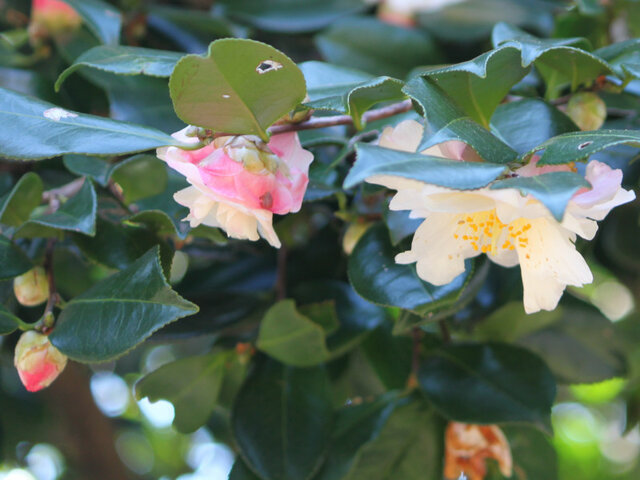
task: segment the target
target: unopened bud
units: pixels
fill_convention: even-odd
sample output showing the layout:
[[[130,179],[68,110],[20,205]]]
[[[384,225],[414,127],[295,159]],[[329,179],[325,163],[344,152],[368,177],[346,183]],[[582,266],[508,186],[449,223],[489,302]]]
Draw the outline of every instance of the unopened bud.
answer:
[[[42,267],[36,267],[31,270],[19,276],[14,279],[14,293],[19,303],[25,306],[35,306],[47,301],[49,294],[49,284],[46,273]]]
[[[18,342],[15,351],[14,364],[17,370],[22,383],[29,392],[36,392],[50,385],[65,368],[67,361],[67,357],[54,347],[50,342],[47,336],[35,331],[28,331],[23,333]]]
[[[69,5],[63,1],[59,0],[33,0],[32,4],[31,21],[28,29],[31,41],[35,44],[40,43],[43,38],[50,37],[55,37],[70,33],[80,27],[82,20],[79,14]]]
[[[572,96],[567,105],[567,114],[581,130],[585,131],[596,130],[602,126],[607,116],[606,106],[603,100],[597,94],[590,92],[582,92]]]
[[[240,136],[220,137],[214,140],[214,145],[218,148],[223,148],[226,154],[235,161],[242,164],[246,170],[252,173],[260,173],[266,171],[272,173],[276,173],[279,168],[285,168],[285,165],[280,163],[278,158],[259,137],[247,135],[238,135]]]
[[[350,255],[355,247],[355,246],[359,240],[370,227],[371,223],[367,222],[355,222],[350,224],[345,233],[343,239],[343,249],[346,254]]]

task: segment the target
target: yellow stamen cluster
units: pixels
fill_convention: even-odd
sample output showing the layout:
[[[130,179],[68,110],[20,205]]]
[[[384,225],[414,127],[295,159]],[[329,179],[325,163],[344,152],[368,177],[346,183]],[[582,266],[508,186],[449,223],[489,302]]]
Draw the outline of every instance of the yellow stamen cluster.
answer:
[[[531,224],[524,219],[519,219],[509,224],[505,224],[498,218],[494,209],[489,211],[484,211],[462,216],[457,222],[458,227],[453,235],[454,239],[469,242],[474,250],[484,253],[496,255],[499,247],[503,250],[515,250],[517,245],[525,249],[528,245],[529,240],[526,232],[531,228]]]

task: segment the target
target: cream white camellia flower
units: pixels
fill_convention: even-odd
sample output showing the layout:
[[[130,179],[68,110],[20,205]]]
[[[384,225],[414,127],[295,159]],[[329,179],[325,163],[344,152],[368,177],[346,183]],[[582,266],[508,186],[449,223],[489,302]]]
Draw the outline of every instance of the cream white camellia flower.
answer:
[[[574,244],[577,235],[589,240],[595,236],[598,221],[603,219],[613,207],[633,200],[636,194],[621,188],[622,172],[597,161],[592,161],[587,165],[585,178],[592,185],[592,189],[580,189],[568,203],[562,222],[558,222],[541,202],[531,196],[524,196],[516,189],[491,190],[487,188],[465,191],[450,189],[396,176],[376,175],[368,178],[367,182],[381,185],[398,191],[390,203],[391,210],[411,210],[410,217],[425,219],[414,235],[411,250],[396,255],[396,262],[403,264],[415,263],[419,277],[435,285],[446,285],[465,270],[464,260],[484,253],[495,263],[507,267],[520,264],[524,290],[524,306],[527,313],[555,309],[567,284],[580,287],[593,281],[592,274],[584,259],[577,251]],[[416,151],[422,138],[423,127],[416,121],[404,121],[394,129],[386,128],[380,139],[379,146],[406,151]],[[462,161],[473,161],[479,159],[472,149],[461,142],[451,141],[431,148],[421,153]],[[533,176],[553,171],[569,171],[569,166],[537,167],[534,160],[514,173],[520,176]]]
[[[389,9],[401,13],[408,14],[426,12],[436,11],[454,4],[460,3],[465,0],[385,0],[384,3]]]
[[[191,186],[176,193],[174,199],[191,210],[186,219],[194,227],[202,224],[223,229],[232,238],[258,240],[262,235],[273,247],[280,247],[280,242],[273,228],[272,221],[273,214],[284,214],[299,211],[308,183],[308,169],[314,155],[301,147],[297,133],[291,132],[273,136],[267,145],[255,136],[228,136],[217,138],[211,144],[199,149],[190,151],[174,147],[165,147],[157,149],[157,156],[168,163],[170,167],[184,175]],[[198,138],[189,135],[190,126],[172,135],[183,143],[198,143]]]

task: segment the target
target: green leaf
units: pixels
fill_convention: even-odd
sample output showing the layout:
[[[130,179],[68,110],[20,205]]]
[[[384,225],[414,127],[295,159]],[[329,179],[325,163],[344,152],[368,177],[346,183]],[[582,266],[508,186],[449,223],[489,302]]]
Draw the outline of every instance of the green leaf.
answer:
[[[94,236],[96,231],[97,198],[96,193],[90,180],[85,180],[80,190],[72,197],[63,204],[54,212],[33,216],[24,224],[20,228],[16,233],[17,237],[57,236],[56,230],[62,230],[81,233],[85,235]]]
[[[15,227],[22,225],[29,217],[34,209],[42,202],[43,184],[37,174],[30,172],[22,176],[12,189],[6,194],[0,198],[0,223]]]
[[[0,264],[2,267],[0,270],[0,280],[10,279],[24,273],[33,268],[33,264],[20,248],[11,242],[8,238],[3,235],[0,235]]]
[[[473,120],[488,128],[492,114],[513,86],[527,74],[530,69],[520,64],[520,54],[516,48],[506,47],[490,51],[472,60],[442,68],[431,69],[421,74],[429,78],[457,103]]]
[[[175,225],[169,216],[164,211],[158,210],[146,210],[135,214],[126,219],[123,223],[126,225],[130,225],[137,226],[141,225],[146,227],[153,232],[160,235],[177,235],[184,239],[186,235],[181,232],[178,232]],[[211,230],[219,232],[216,228]]]
[[[593,154],[614,146],[626,144],[640,149],[640,131],[626,130],[606,130],[566,133],[550,139],[523,155],[524,159],[538,151],[545,150],[538,162],[538,166],[563,164],[586,160]]]
[[[569,117],[554,106],[540,99],[530,98],[499,105],[491,119],[491,126],[498,136],[517,152],[522,155],[554,136],[580,130]]]
[[[419,278],[413,265],[406,265],[396,264],[394,259],[395,253],[391,245],[388,232],[383,225],[377,225],[370,228],[360,240],[349,258],[348,270],[349,278],[356,292],[369,301],[379,305],[400,307],[420,315],[426,315],[432,319],[439,310],[450,306],[457,298],[456,294],[464,284],[468,271],[462,274],[446,285],[437,287],[423,281]],[[441,302],[444,298],[450,301]]]
[[[54,330],[50,337],[51,342],[62,352],[72,359],[83,362],[101,362],[117,358],[142,342],[156,330],[175,320],[196,313],[199,307],[182,298],[172,290],[164,278],[158,257],[158,250],[153,248],[126,269],[107,278],[98,283],[84,293],[68,302],[59,316]]]
[[[329,480],[346,478],[348,472],[360,459],[359,452],[378,437],[387,420],[396,406],[398,398],[394,392],[390,392],[377,398],[373,401],[360,405],[343,407],[337,412],[335,424],[330,447],[325,461],[318,475],[314,476],[314,480]]]
[[[84,20],[87,26],[96,36],[103,43],[109,45],[116,45],[119,43],[120,31],[122,24],[122,20],[121,13],[111,5],[101,0],[62,0],[74,8]]]
[[[296,65],[285,55],[271,46],[255,41],[243,39],[225,39],[212,42],[206,56],[187,55],[178,62],[170,79],[170,90],[175,110],[179,117],[187,123],[230,134],[254,134],[268,141],[266,128],[291,111],[303,100],[306,93],[304,77]]]
[[[419,373],[419,381],[422,388],[436,408],[452,420],[468,423],[488,424],[506,422],[527,422],[550,431],[550,413],[556,391],[554,379],[548,368],[540,358],[525,349],[498,343],[482,344],[469,344],[447,345],[431,352],[422,362]]]
[[[296,311],[295,301],[289,300],[284,300],[277,303],[267,311],[261,323],[256,346],[260,350],[288,365],[299,367],[307,367],[326,362],[331,356],[326,344],[326,333],[322,326]]]
[[[378,436],[358,451],[345,480],[440,480],[442,476],[444,453],[444,423],[436,412],[422,401],[415,400],[407,405],[396,408],[387,421]]]
[[[55,84],[55,90],[59,91],[62,84],[69,75],[82,68],[91,68],[119,75],[144,75],[156,77],[170,77],[176,64],[184,55],[177,52],[159,50],[136,47],[120,46],[108,46],[104,45],[89,49],[77,58],[74,63],[61,73]]]
[[[112,178],[122,189],[125,203],[129,204],[145,198],[151,197],[164,192],[167,187],[168,179],[166,164],[154,155],[142,154],[130,158],[120,163],[113,169]]]
[[[64,155],[63,160],[64,166],[71,172],[77,175],[89,177],[103,187],[107,185],[113,171],[117,167],[118,163],[111,163],[105,159],[98,157],[93,157],[82,155]]]
[[[344,181],[344,188],[351,188],[373,176],[382,175],[390,175],[419,181],[430,184],[462,190],[474,189],[484,187],[500,176],[505,170],[505,165],[485,162],[461,162],[418,153],[409,153],[368,144],[359,143],[356,147],[357,159]]]
[[[431,133],[419,148],[420,151],[433,145],[450,140],[459,140],[468,144],[485,160],[497,163],[510,163],[517,157],[517,153],[465,114],[445,92],[429,79],[425,78],[416,78],[407,83],[403,90],[412,99],[428,122],[427,133]]]
[[[323,368],[294,369],[275,362],[262,359],[257,363],[237,395],[231,418],[233,431],[243,459],[263,480],[304,480],[310,478],[320,467],[331,436],[333,420],[330,388],[326,372]]]
[[[548,436],[538,430],[525,427],[513,426],[504,426],[502,429],[507,438],[508,443],[511,450],[514,464],[515,477],[519,480],[534,479],[558,480],[558,456],[555,449]]]
[[[523,67],[527,67],[533,64],[545,80],[548,88],[547,97],[555,98],[563,86],[570,85],[572,91],[576,90],[579,85],[589,82],[598,77],[613,72],[607,62],[585,50],[590,48],[589,42],[583,38],[557,39],[539,39],[517,28],[505,23],[500,23],[495,26],[492,34],[493,46],[509,46],[517,48],[521,51]]]
[[[226,364],[232,360],[233,352],[226,351],[199,356],[187,357],[164,365],[145,376],[136,383],[135,389],[137,399],[148,397],[152,403],[161,399],[169,400],[173,405],[175,410],[175,417],[173,423],[177,430],[183,433],[192,433],[207,422],[214,410],[220,393],[226,369]]]
[[[616,43],[596,50],[594,54],[605,60],[610,64],[613,71],[620,77],[626,80],[633,78],[640,78],[640,39],[636,38]]]
[[[0,131],[0,155],[9,158],[28,160],[37,160],[72,153],[95,155],[119,155],[152,149],[162,146],[181,144],[170,136],[156,129],[96,116],[67,111],[49,103],[8,90],[0,88],[0,122],[4,126]]]
[[[228,480],[262,480],[258,476],[253,473],[242,459],[241,457],[237,457],[229,474]]]
[[[306,0],[302,2],[295,0],[272,0],[268,2],[261,0],[221,0],[219,3],[224,5],[224,13],[233,19],[250,25],[261,30],[283,33],[299,33],[310,32],[322,29],[330,25],[341,17],[363,10],[366,6],[359,0]]]
[[[17,330],[22,322],[18,317],[14,315],[2,305],[0,303],[0,335],[6,335],[11,333]]]
[[[353,16],[341,20],[335,23],[316,37],[316,44],[325,59],[332,63],[362,70],[375,75],[387,75],[397,78],[404,78],[417,65],[436,62],[440,57],[431,38],[426,32],[416,29],[409,29],[389,24],[371,17],[363,17]]]
[[[558,221],[562,221],[567,204],[576,192],[582,187],[591,188],[590,183],[580,174],[573,172],[551,172],[531,177],[516,177],[499,180],[492,184],[490,188],[491,190],[510,188],[517,189],[524,195],[530,194],[544,204],[547,208]]]

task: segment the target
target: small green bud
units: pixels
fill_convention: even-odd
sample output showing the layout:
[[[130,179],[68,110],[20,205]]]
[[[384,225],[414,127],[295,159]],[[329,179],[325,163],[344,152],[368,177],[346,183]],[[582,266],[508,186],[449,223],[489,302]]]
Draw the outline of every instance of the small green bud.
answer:
[[[15,295],[19,303],[25,306],[35,306],[41,304],[47,300],[49,295],[49,284],[46,273],[42,267],[36,267],[31,270],[15,278],[13,286]]]
[[[567,114],[581,130],[585,131],[598,130],[603,124],[607,115],[606,106],[603,100],[597,94],[590,92],[581,92],[572,96],[567,105]]]

